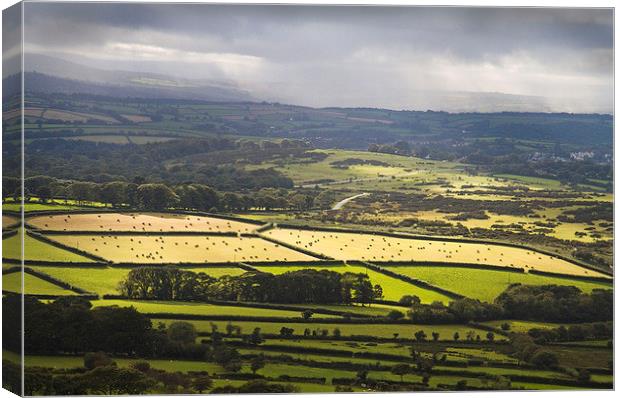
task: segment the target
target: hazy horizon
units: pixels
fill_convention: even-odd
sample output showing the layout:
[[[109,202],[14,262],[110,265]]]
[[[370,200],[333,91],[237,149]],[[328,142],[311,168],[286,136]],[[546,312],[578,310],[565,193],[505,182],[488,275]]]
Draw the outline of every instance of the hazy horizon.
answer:
[[[346,6],[275,6],[162,4],[66,3],[27,3],[25,7],[25,52],[44,54],[98,69],[166,74],[181,79],[197,79],[224,83],[248,91],[255,99],[318,107],[328,106],[457,111],[528,111],[590,113],[613,113],[613,13],[611,9],[372,7]]]

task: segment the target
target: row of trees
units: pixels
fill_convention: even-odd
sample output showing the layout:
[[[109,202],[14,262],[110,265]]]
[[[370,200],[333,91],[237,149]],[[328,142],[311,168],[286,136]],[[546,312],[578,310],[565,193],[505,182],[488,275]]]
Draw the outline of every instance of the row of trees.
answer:
[[[219,278],[214,278],[204,273],[200,273],[168,267],[140,267],[129,272],[127,276],[119,285],[120,293],[126,297],[138,299],[177,300],[216,300],[277,303],[349,303],[353,301],[368,304],[383,297],[382,287],[377,284],[373,285],[366,274],[341,273],[325,270],[320,271],[309,269],[291,271],[278,275],[261,272],[249,272],[236,276],[225,275]]]
[[[556,328],[533,328],[528,331],[528,335],[532,337],[536,343],[541,344],[551,342],[574,341],[581,341],[591,339],[601,340],[613,338],[613,322],[599,322],[590,324],[575,324],[567,327],[563,325]]]
[[[132,182],[117,181],[98,183],[92,182],[61,180],[46,176],[26,177],[24,195],[27,202],[35,195],[42,203],[54,198],[61,198],[74,200],[81,204],[92,202],[99,202],[111,205],[112,207],[123,206],[153,210],[160,210],[170,208],[190,209],[204,211],[230,210],[248,210],[254,208],[269,210],[276,209],[295,210],[302,211],[317,207],[328,208],[335,200],[335,194],[330,191],[304,190],[290,190],[282,188],[265,188],[253,193],[220,192],[204,184],[189,183],[171,186],[160,183],[144,183],[140,178]],[[21,195],[20,179],[12,177],[3,177],[3,200],[12,196],[17,200]]]
[[[604,322],[613,320],[613,291],[609,289],[594,289],[590,294],[581,292],[578,288],[571,286],[545,285],[536,286],[532,285],[512,284],[491,303],[483,302],[475,299],[465,298],[454,300],[447,305],[440,302],[434,302],[428,305],[422,304],[417,296],[403,296],[400,301],[400,305],[411,306],[407,314],[414,323],[467,323],[473,321],[483,321],[503,319],[517,319],[550,322]],[[591,335],[604,334],[604,328],[598,324],[596,331],[589,329],[579,334]],[[387,316],[395,320],[401,319],[404,315],[398,311],[394,311]]]

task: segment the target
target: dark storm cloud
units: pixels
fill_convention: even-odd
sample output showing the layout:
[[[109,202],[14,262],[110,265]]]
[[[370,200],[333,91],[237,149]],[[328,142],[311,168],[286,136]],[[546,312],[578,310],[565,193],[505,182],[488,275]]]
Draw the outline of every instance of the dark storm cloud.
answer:
[[[342,101],[354,101],[349,105],[383,105],[406,107],[412,102],[412,92],[440,90],[503,92],[525,95],[547,95],[561,97],[577,89],[587,97],[611,104],[613,18],[611,10],[602,9],[476,8],[256,6],[168,4],[90,4],[28,3],[26,7],[27,47],[34,52],[53,52],[75,61],[96,59],[100,65],[134,69],[141,67],[154,71],[201,78],[225,78],[237,81],[261,95],[315,105],[345,105]],[[279,86],[278,93],[268,87]]]

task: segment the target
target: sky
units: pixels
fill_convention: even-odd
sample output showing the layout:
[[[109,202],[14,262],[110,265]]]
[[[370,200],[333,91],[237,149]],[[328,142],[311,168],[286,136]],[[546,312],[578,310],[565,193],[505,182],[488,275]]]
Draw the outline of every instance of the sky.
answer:
[[[25,48],[28,53],[42,53],[98,68],[162,73],[182,78],[229,81],[248,91],[256,98],[311,106],[361,106],[427,110],[517,110],[525,105],[529,110],[583,112],[613,112],[613,13],[611,9],[369,7],[339,6],[240,6],[230,5],[75,3],[27,3],[25,10]]]

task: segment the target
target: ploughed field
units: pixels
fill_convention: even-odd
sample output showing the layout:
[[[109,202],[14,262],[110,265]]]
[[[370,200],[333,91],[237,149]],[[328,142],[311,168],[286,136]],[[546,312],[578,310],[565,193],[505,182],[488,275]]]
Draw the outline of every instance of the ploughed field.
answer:
[[[421,238],[401,238],[362,233],[285,229],[273,229],[263,233],[271,238],[323,255],[342,260],[359,260],[373,262],[403,261],[457,263],[480,265],[490,265],[511,268],[518,268],[578,276],[593,276],[604,277],[604,274],[584,268],[563,259],[531,250],[509,246],[451,241],[428,240]]]
[[[103,231],[164,232],[225,232],[248,233],[256,229],[257,225],[223,218],[197,216],[184,214],[156,213],[90,213],[86,214],[65,214],[38,216],[29,218],[27,222],[31,226],[38,229],[54,231]]]

